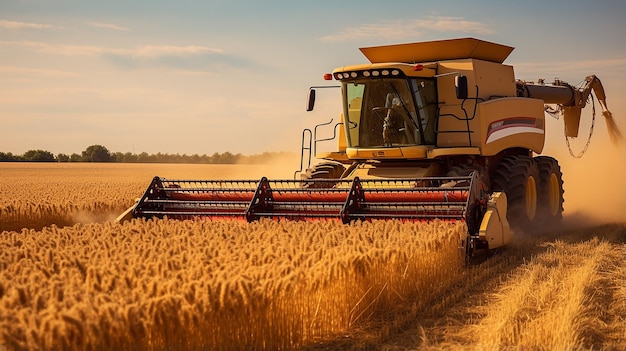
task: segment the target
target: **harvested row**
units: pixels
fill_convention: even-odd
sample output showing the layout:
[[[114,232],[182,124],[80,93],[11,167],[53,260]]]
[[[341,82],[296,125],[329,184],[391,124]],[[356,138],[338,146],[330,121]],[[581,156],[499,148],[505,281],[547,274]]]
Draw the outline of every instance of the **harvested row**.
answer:
[[[372,222],[346,226],[333,222],[282,222],[262,221],[250,224],[236,221],[207,222],[134,220],[123,225],[108,223],[59,228],[52,226],[41,231],[3,232],[0,237],[0,344],[12,349],[49,349],[55,346],[72,349],[290,349],[343,334],[401,306],[409,304],[416,310],[423,309],[462,272],[463,256],[458,244],[466,229],[464,225],[439,222],[430,223]]]
[[[458,321],[447,326],[433,326],[426,329],[423,340],[414,342],[422,349],[464,349],[491,350],[517,348],[543,350],[624,349],[626,345],[626,272],[623,263],[626,258],[626,247],[624,243],[626,231],[625,224],[613,224],[589,230],[563,234],[560,239],[552,238],[541,243],[532,240],[527,243],[519,243],[515,249],[496,257],[494,261],[520,260],[525,257],[524,262],[504,275],[498,274],[498,269],[487,262],[479,267],[496,278],[492,284],[500,280],[499,285],[483,292],[475,299],[484,303],[449,313]]]

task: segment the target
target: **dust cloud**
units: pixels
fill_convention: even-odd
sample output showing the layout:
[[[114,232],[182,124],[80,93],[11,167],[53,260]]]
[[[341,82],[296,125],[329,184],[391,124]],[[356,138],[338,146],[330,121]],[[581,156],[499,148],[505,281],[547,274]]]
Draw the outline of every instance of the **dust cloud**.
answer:
[[[565,193],[564,214],[564,226],[572,228],[577,228],[615,222],[626,222],[626,188],[625,184],[626,174],[626,142],[621,137],[620,129],[624,129],[626,121],[618,118],[626,115],[626,111],[620,111],[615,119],[600,116],[596,117],[595,129],[586,153],[580,158],[572,157],[565,143],[565,137],[556,130],[548,131],[548,137],[552,136],[552,140],[546,142],[546,147],[543,154],[555,157],[559,162],[563,176]],[[583,148],[587,141],[587,135],[589,126],[582,124],[579,137],[569,141],[575,155]],[[560,136],[561,142],[557,142]]]
[[[300,155],[296,153],[290,153],[286,152],[270,156],[260,164],[248,164],[242,163],[235,165],[227,175],[223,175],[228,178],[239,179],[259,179],[262,177],[266,177],[269,179],[293,179],[295,173],[300,167]]]
[[[619,143],[623,142],[623,136],[620,129],[617,124],[610,111],[604,111],[603,116],[605,117],[605,121],[607,125],[607,130],[610,138],[613,144],[619,145]]]
[[[80,224],[97,223],[110,222],[115,220],[121,213],[109,212],[111,211],[100,213],[96,213],[85,211],[78,211],[73,215],[72,220],[73,224]]]

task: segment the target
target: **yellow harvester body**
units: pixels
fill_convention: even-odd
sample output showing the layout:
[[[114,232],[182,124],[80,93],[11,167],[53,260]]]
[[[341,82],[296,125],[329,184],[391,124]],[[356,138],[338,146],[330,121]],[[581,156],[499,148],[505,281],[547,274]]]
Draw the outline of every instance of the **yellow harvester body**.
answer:
[[[303,141],[300,179],[273,181],[264,178],[260,181],[199,181],[171,180],[155,177],[143,197],[120,220],[132,217],[209,218],[243,218],[250,221],[262,217],[294,219],[339,218],[345,223],[355,220],[399,219],[413,221],[427,221],[436,219],[465,221],[469,227],[465,245],[468,256],[505,245],[513,239],[510,225],[523,229],[535,228],[539,224],[561,220],[563,208],[563,180],[558,162],[549,156],[537,156],[542,152],[546,135],[544,109],[551,103],[564,112],[567,136],[576,136],[581,111],[593,89],[604,111],[608,113],[603,88],[596,76],[588,76],[584,87],[580,89],[556,80],[552,85],[528,83],[516,79],[513,67],[503,63],[512,51],[512,47],[471,38],[448,40],[360,48],[369,62],[337,68],[328,77],[340,82],[343,105],[337,136],[337,150],[316,155],[322,162],[315,164],[302,171],[305,150],[315,153],[316,147]],[[308,111],[314,108],[315,91],[312,87],[309,94]]]

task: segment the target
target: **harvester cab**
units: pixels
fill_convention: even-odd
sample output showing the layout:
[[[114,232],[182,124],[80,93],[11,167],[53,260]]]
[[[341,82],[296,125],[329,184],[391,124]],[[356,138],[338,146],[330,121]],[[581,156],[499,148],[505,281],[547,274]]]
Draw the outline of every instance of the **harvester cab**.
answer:
[[[338,123],[324,123],[303,132],[301,167],[297,179],[232,181],[218,180],[171,180],[155,177],[143,196],[120,220],[135,217],[193,219],[239,218],[250,221],[265,217],[277,219],[337,219],[341,221],[400,219],[406,221],[428,221],[437,219],[466,222],[468,231],[463,244],[469,257],[505,245],[513,239],[511,227],[525,229],[561,220],[563,208],[563,180],[557,160],[547,156],[533,156],[542,152],[545,138],[545,110],[547,105],[564,113],[568,135],[575,135],[573,126],[593,89],[608,117],[602,83],[594,76],[589,76],[585,87],[577,88],[562,82],[550,85],[528,83],[514,79],[513,66],[502,64],[514,48],[471,38],[361,48],[369,63],[340,67],[325,77],[339,82],[343,106]],[[337,151],[317,153],[317,142],[338,140]],[[333,131],[332,138],[318,139],[317,129],[329,125]],[[307,110],[315,109],[315,87],[310,89]],[[311,153],[322,162],[311,165]]]

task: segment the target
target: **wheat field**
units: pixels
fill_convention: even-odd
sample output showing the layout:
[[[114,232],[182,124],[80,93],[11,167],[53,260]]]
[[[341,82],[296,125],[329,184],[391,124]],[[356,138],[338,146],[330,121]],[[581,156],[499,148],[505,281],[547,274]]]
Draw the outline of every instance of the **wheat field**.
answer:
[[[3,218],[0,222],[0,231],[18,231],[23,228],[38,229],[54,224],[58,226],[66,226],[80,223],[101,222],[114,219],[134,203],[135,199],[141,196],[154,176],[166,176],[171,179],[179,178],[192,179],[260,179],[263,175],[285,177],[289,178],[293,174],[278,166],[238,165],[137,164],[81,163],[0,163],[0,214]]]
[[[0,205],[0,349],[19,350],[75,349],[96,350],[124,349],[131,350],[293,350],[364,349],[371,350],[464,349],[486,350],[519,349],[545,350],[626,349],[626,222],[597,227],[522,236],[511,246],[482,263],[465,267],[459,246],[466,229],[462,223],[365,222],[347,226],[334,222],[274,222],[135,220],[120,225],[109,220],[140,196],[154,174],[174,178],[228,178],[251,179],[282,170],[244,167],[158,165],[1,165]]]

